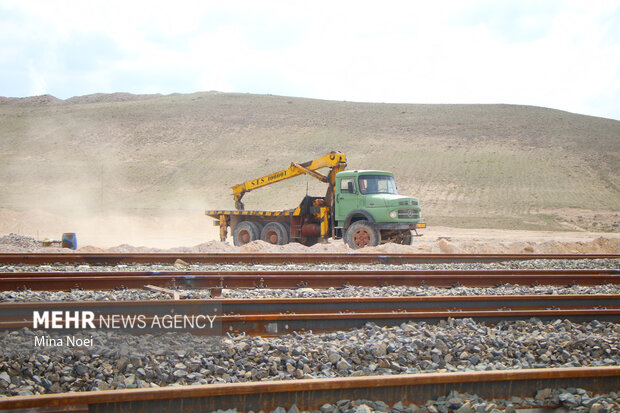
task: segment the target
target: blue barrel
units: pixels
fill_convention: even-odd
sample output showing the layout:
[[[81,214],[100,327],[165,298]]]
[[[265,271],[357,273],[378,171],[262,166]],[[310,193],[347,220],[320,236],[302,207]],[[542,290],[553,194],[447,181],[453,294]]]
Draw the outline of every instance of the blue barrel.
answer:
[[[68,248],[74,250],[78,249],[77,248],[77,238],[75,233],[63,233],[62,238],[62,242],[61,244],[63,248]]]

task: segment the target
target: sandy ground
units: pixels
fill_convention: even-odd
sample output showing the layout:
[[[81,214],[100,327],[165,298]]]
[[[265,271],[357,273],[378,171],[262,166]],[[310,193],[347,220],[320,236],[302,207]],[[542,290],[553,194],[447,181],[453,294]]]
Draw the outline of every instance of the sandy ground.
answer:
[[[490,229],[470,229],[439,227],[425,229],[424,236],[417,239],[418,248],[430,249],[434,252],[495,253],[597,253],[620,254],[620,233],[570,232],[526,231]]]
[[[233,246],[231,237],[224,243],[219,241],[218,228],[212,225],[213,219],[200,214],[190,216],[162,217],[150,216],[130,217],[126,216],[64,217],[40,211],[17,212],[0,208],[0,236],[11,233],[28,236],[40,241],[44,239],[60,240],[64,231],[77,233],[79,252],[115,251],[119,252],[169,250],[184,252],[340,252],[352,251],[340,240],[308,247],[297,244],[277,246],[257,241],[239,248]],[[439,227],[430,227],[420,232],[424,236],[415,238],[412,246],[390,244],[364,249],[365,252],[487,253],[591,253],[620,254],[620,233],[523,231],[490,229],[470,229]],[[23,251],[19,246],[0,243],[0,251]]]

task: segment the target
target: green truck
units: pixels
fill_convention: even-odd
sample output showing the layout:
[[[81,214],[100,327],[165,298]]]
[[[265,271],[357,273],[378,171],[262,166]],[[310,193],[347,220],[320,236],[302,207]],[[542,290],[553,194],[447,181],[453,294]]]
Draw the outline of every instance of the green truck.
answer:
[[[349,247],[356,249],[388,242],[410,245],[414,236],[420,236],[416,230],[427,227],[421,221],[419,199],[398,194],[393,173],[375,170],[364,170],[346,171],[346,155],[340,152],[332,152],[322,157],[305,163],[294,163],[288,168],[232,187],[236,210],[207,210],[205,214],[215,219],[214,225],[220,226],[220,240],[225,241],[230,227],[235,246],[240,246],[259,239],[274,244],[282,245],[291,242],[298,242],[309,246],[319,242],[327,242],[328,238],[343,239]],[[295,209],[279,211],[245,210],[242,198],[249,191],[303,174],[307,174],[329,185],[325,197],[306,196]],[[322,168],[330,168],[326,176],[316,171]]]

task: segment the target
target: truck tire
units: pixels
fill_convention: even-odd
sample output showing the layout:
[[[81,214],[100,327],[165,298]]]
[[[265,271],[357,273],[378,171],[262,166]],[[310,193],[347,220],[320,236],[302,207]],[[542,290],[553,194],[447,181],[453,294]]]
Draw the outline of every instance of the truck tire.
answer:
[[[249,221],[256,229],[256,234],[258,234],[259,238],[257,239],[260,239],[260,235],[264,226],[262,223],[254,221]]]
[[[412,236],[411,230],[405,230],[403,233],[401,240],[401,244],[404,245],[412,245],[412,241],[413,237]]]
[[[289,243],[289,234],[287,229],[284,224],[277,222],[270,222],[265,225],[261,232],[260,239],[266,242],[277,245],[283,245]]]
[[[253,241],[258,240],[260,233],[256,224],[248,221],[241,221],[233,230],[233,240],[235,246],[241,246]]]
[[[345,233],[344,240],[349,247],[353,249],[357,249],[369,246],[377,246],[380,241],[380,234],[367,220],[361,220],[355,222],[348,227]]]

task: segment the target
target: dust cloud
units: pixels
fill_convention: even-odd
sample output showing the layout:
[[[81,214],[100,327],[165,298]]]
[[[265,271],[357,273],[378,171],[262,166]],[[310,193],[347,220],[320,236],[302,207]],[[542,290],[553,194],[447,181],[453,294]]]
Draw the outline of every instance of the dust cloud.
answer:
[[[218,228],[212,225],[213,219],[204,215],[204,211],[196,211],[183,215],[121,215],[117,214],[99,215],[83,215],[79,216],[61,215],[39,210],[31,210],[19,212],[0,208],[0,234],[12,233],[30,236],[38,240],[48,239],[53,240],[60,240],[63,233],[68,232],[76,233],[79,247],[89,245],[106,248],[123,244],[138,246],[147,246],[155,248],[167,248],[196,245],[213,240],[219,240]]]
[[[77,112],[59,110],[63,105],[40,112],[25,125],[20,134],[10,135],[0,142],[0,150],[6,160],[0,167],[0,195],[0,234],[12,233],[29,236],[39,240],[60,240],[63,233],[72,232],[77,234],[78,247],[88,245],[106,248],[122,244],[167,248],[182,245],[195,245],[219,238],[218,229],[212,225],[213,219],[204,215],[208,193],[199,189],[189,188],[169,177],[173,184],[163,185],[151,172],[158,169],[160,159],[142,159],[140,149],[158,144],[157,137],[141,146],[132,132],[136,125],[123,125],[114,130],[105,127],[107,112],[97,118],[85,119]]]

